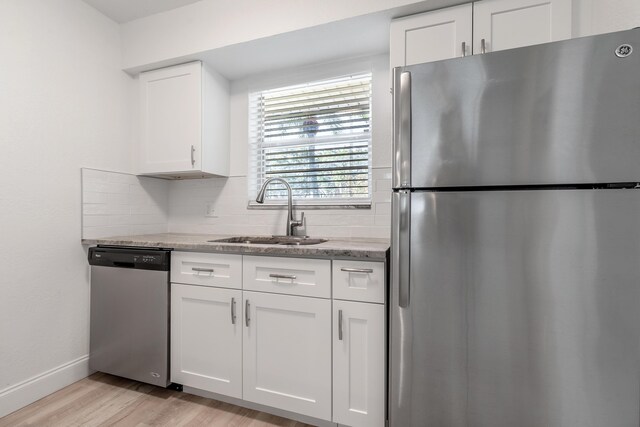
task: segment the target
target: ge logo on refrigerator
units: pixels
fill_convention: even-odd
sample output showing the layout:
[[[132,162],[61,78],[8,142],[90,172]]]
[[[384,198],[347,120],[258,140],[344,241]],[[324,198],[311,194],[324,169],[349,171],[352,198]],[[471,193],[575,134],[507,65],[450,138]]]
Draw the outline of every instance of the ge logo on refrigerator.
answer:
[[[624,58],[629,56],[633,51],[633,47],[631,45],[627,44],[623,44],[618,47],[615,52],[616,56],[620,58]]]

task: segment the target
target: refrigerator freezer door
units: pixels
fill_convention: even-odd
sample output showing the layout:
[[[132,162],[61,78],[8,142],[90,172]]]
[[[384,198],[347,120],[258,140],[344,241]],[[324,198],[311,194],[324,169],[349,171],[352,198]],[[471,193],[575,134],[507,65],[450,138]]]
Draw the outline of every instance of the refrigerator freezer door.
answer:
[[[401,77],[408,71],[402,89],[399,80],[394,83],[394,153],[396,161],[407,158],[402,141],[410,136],[411,165],[394,168],[394,188],[424,188],[428,187],[635,182],[640,180],[637,166],[640,160],[640,28],[623,32],[577,39],[400,68],[394,74]],[[407,109],[400,93],[410,83],[410,119],[401,120]],[[634,48],[628,56],[619,58],[616,54],[624,44]],[[399,179],[398,174],[409,168],[411,172],[410,182]],[[410,121],[411,131],[400,131]]]
[[[536,191],[444,192],[411,192],[410,283],[410,304],[400,308],[397,282],[391,285],[390,427],[557,427],[610,427],[637,426],[640,422],[640,226],[640,190],[542,190]]]

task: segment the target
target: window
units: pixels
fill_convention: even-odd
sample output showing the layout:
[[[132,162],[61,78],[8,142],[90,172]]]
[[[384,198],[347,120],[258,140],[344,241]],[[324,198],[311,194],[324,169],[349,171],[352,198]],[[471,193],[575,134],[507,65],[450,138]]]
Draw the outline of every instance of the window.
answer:
[[[249,141],[250,145],[249,184],[249,195],[252,203],[264,180],[273,177],[282,177],[290,183],[296,204],[326,206],[371,206],[371,74],[367,73],[251,93],[249,101]],[[274,182],[266,191],[265,203],[280,204],[286,201],[287,194],[284,186]]]

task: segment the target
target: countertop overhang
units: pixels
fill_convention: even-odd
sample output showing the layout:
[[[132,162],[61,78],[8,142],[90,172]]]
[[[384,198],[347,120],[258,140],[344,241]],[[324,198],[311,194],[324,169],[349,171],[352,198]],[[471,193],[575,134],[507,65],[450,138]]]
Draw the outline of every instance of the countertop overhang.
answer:
[[[260,255],[335,258],[366,258],[374,260],[386,260],[390,245],[388,239],[352,238],[328,238],[328,242],[312,245],[274,245],[212,242],[209,241],[232,237],[228,235],[169,233],[153,234],[128,236],[119,236],[89,239],[82,239],[82,244],[93,245],[164,248],[176,250],[206,252],[231,253],[253,255]]]

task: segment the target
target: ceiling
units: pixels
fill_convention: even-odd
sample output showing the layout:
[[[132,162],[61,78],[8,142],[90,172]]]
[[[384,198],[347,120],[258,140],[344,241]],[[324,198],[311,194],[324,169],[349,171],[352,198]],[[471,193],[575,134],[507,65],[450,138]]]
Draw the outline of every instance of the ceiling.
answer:
[[[111,19],[119,23],[123,23],[162,12],[170,10],[200,1],[202,0],[82,0],[86,3],[92,6]]]

